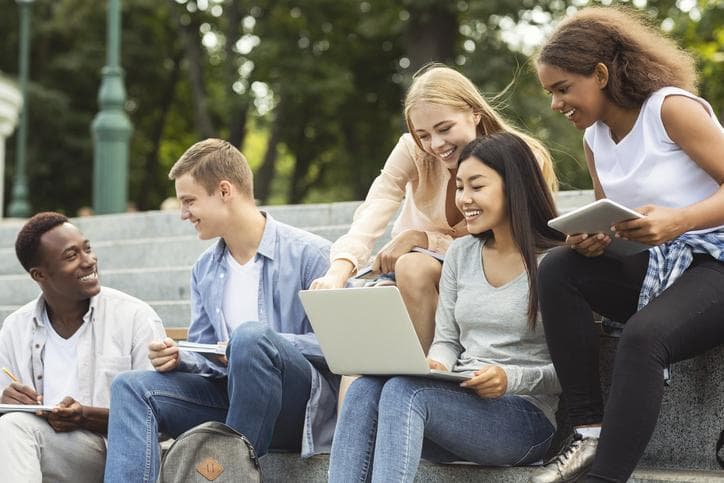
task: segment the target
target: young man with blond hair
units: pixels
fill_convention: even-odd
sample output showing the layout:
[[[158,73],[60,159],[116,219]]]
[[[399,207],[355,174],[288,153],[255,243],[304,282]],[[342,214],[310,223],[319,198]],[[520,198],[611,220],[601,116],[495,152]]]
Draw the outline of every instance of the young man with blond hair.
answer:
[[[109,428],[109,455],[106,468],[106,481],[156,482],[160,461],[158,432],[175,437],[203,421],[222,421],[247,437],[261,456],[270,448],[302,451],[303,457],[328,449],[334,429],[338,378],[330,374],[297,294],[328,269],[329,241],[276,221],[271,216],[258,210],[253,199],[252,174],[245,157],[228,142],[209,138],[190,147],[170,170],[182,209],[182,219],[192,222],[200,239],[221,238],[194,263],[191,280],[192,317],[188,340],[203,343],[227,342],[226,356],[206,356],[182,350],[169,338],[150,343],[149,356],[156,371],[123,374],[114,381]]]

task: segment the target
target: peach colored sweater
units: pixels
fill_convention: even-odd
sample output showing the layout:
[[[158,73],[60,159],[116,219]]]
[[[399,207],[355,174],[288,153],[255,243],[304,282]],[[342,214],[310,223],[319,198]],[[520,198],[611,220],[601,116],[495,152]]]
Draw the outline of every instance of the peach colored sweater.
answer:
[[[450,178],[450,172],[440,161],[425,153],[418,147],[410,133],[402,135],[389,156],[379,176],[374,180],[363,203],[355,212],[349,232],[338,239],[331,248],[331,260],[348,259],[358,268],[367,264],[375,242],[384,232],[402,202],[402,208],[392,230],[393,237],[408,229],[422,231],[427,234],[429,249],[444,254],[453,239],[468,234],[464,219],[452,228],[447,221],[445,207],[447,186]]]

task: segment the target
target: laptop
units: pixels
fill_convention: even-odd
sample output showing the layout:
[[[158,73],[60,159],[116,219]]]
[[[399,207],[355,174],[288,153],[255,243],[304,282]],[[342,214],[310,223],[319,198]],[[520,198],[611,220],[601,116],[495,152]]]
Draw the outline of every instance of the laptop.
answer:
[[[399,291],[396,286],[352,288],[318,290],[301,290],[299,295],[332,373],[343,375],[408,375],[455,381],[465,381],[470,377],[459,373],[430,369]]]

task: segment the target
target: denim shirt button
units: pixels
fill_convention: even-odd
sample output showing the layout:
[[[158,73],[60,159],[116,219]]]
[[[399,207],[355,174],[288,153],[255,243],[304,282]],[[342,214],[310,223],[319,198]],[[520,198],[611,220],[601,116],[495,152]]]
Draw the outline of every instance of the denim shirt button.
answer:
[[[222,273],[218,276],[221,278],[224,278],[224,273]]]

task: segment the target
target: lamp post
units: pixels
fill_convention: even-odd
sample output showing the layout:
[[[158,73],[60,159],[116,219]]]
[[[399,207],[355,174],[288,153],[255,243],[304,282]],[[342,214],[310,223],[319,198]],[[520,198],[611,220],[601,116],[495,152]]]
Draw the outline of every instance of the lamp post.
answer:
[[[107,49],[106,64],[102,70],[102,80],[98,96],[100,110],[94,119],[92,125],[94,148],[93,206],[97,214],[124,212],[126,210],[127,198],[129,143],[132,127],[129,119],[124,110],[124,105],[126,96],[123,81],[123,72],[119,62],[120,54],[120,27],[121,23],[120,0],[108,0],[107,25]]]
[[[30,215],[31,209],[28,199],[28,193],[26,171],[26,157],[27,123],[28,112],[27,91],[29,64],[30,10],[33,0],[15,0],[19,8],[19,77],[21,93],[23,101],[20,113],[20,119],[16,142],[16,171],[12,191],[12,199],[8,207],[8,215],[12,217],[26,217]]]

